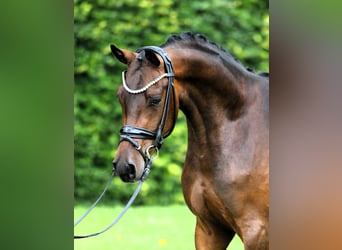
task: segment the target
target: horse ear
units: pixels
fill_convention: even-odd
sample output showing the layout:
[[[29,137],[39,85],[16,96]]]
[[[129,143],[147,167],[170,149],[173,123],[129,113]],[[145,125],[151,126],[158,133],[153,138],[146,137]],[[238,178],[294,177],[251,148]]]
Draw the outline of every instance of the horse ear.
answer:
[[[129,64],[135,57],[135,53],[127,50],[117,48],[115,45],[111,44],[110,46],[112,54],[121,62],[125,64]]]
[[[155,66],[158,67],[160,64],[160,62],[156,54],[152,51],[147,49],[146,51],[145,49],[145,56],[147,60]]]

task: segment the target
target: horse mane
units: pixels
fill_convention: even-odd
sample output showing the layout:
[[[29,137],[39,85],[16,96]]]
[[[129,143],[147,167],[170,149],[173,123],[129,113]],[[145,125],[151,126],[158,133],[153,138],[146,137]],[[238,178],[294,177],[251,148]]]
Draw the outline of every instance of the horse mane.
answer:
[[[167,46],[178,42],[181,41],[189,41],[196,42],[201,44],[205,43],[217,49],[222,51],[222,52],[226,53],[230,56],[231,56],[229,53],[220,46],[213,42],[209,40],[202,34],[195,34],[192,32],[183,32],[182,34],[178,35],[171,35],[163,45],[160,46],[162,47]]]
[[[195,45],[200,46],[208,46],[215,51],[220,54],[223,53],[238,64],[250,72],[255,73],[253,69],[248,67],[244,67],[241,62],[234,57],[232,55],[219,45],[209,40],[202,34],[196,34],[192,32],[184,32],[179,35],[174,34],[174,35],[169,36],[165,43],[164,43],[160,46],[163,47],[174,45],[178,45],[176,44],[182,42],[184,43],[189,42]],[[259,76],[268,77],[268,73],[264,72],[258,74]]]
[[[167,41],[163,44],[160,46],[163,47],[173,45],[180,42],[191,42],[195,44],[201,45],[208,46],[219,52],[222,52],[228,55],[229,57],[234,58],[234,60],[238,62],[238,60],[232,56],[232,55],[220,46],[217,44],[209,40],[202,34],[196,34],[192,32],[183,32],[183,33],[179,35],[175,35],[175,34],[168,37]]]

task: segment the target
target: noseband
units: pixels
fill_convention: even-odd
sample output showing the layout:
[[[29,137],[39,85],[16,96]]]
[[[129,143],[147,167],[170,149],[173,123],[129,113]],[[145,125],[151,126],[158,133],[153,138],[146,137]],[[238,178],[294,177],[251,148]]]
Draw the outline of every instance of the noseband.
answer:
[[[165,69],[165,73],[160,76],[149,83],[142,88],[137,90],[133,90],[128,87],[125,80],[125,71],[122,75],[123,79],[123,85],[125,90],[129,93],[134,95],[144,93],[149,88],[155,84],[164,77],[168,77],[168,82],[165,100],[163,110],[159,124],[155,131],[148,130],[144,128],[128,125],[123,126],[120,131],[120,142],[125,141],[130,142],[133,146],[142,156],[145,162],[145,170],[149,170],[149,164],[151,157],[150,152],[153,148],[158,154],[158,151],[161,147],[163,143],[163,139],[170,135],[175,125],[176,119],[176,104],[174,87],[173,83],[174,75],[173,68],[171,60],[167,54],[162,48],[155,46],[147,46],[141,48],[137,50],[138,53],[144,50],[150,50],[160,55],[164,61]],[[170,102],[171,91],[173,92],[174,106],[174,112],[173,123],[171,128],[166,135],[163,135],[163,130],[164,130],[168,113]],[[145,154],[143,151],[140,144],[134,139],[138,139],[153,140],[153,144],[147,147]],[[142,178],[147,178],[144,174]]]

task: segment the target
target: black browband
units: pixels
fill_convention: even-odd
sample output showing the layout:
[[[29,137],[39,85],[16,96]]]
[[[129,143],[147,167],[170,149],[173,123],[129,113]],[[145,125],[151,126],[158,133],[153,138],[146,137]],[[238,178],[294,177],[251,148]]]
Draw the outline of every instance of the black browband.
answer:
[[[150,50],[160,55],[164,61],[165,67],[165,71],[169,74],[168,78],[168,82],[166,95],[162,114],[161,119],[157,128],[155,132],[142,128],[134,126],[128,125],[123,126],[120,131],[120,141],[127,141],[131,143],[140,153],[143,157],[146,163],[149,160],[141,149],[139,144],[132,138],[139,139],[144,139],[153,140],[153,146],[160,149],[163,143],[163,139],[170,135],[174,128],[176,120],[176,100],[174,88],[173,83],[174,75],[173,68],[171,60],[167,54],[162,48],[155,46],[147,46],[138,49],[137,51],[138,53],[144,50]],[[174,112],[173,123],[171,128],[163,137],[163,132],[165,125],[169,107],[170,101],[170,94],[171,90],[173,91],[174,105]]]

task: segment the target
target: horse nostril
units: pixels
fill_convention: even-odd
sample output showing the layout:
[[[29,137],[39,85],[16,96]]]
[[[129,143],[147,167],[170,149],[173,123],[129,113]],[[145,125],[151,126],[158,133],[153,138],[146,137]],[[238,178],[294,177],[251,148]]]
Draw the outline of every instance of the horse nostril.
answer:
[[[125,182],[134,182],[136,177],[136,169],[135,165],[127,162],[122,162],[115,160],[113,160],[112,164],[113,166],[113,170],[111,171],[117,175]]]
[[[136,172],[135,170],[135,166],[132,164],[127,164],[126,167],[128,171],[128,175],[130,180],[133,180],[135,177]]]

